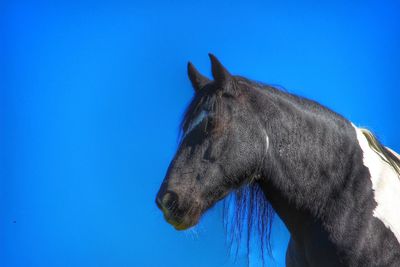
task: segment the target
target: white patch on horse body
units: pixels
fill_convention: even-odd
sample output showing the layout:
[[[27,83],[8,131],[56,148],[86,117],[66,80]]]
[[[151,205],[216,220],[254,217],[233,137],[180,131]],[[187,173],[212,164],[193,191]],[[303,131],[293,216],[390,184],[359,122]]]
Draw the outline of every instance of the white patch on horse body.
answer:
[[[398,174],[394,171],[393,167],[388,164],[380,158],[380,157],[375,151],[371,149],[367,140],[362,131],[353,125],[356,131],[358,141],[363,152],[363,164],[369,169],[372,185],[374,192],[374,197],[377,204],[376,208],[374,209],[373,216],[382,221],[387,228],[391,230],[399,242],[400,244],[400,213],[398,209],[398,205],[400,202],[400,182]]]
[[[208,111],[202,110],[192,121],[189,126],[185,133],[183,138],[199,125],[208,115],[209,113]]]

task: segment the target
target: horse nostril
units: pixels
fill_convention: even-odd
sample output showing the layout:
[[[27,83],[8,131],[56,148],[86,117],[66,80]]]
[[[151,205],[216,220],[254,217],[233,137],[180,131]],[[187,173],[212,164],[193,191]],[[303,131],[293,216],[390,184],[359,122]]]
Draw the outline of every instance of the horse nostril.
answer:
[[[172,210],[176,208],[178,204],[178,195],[175,193],[171,191],[167,191],[164,195],[161,200],[160,206],[165,209],[168,210]]]

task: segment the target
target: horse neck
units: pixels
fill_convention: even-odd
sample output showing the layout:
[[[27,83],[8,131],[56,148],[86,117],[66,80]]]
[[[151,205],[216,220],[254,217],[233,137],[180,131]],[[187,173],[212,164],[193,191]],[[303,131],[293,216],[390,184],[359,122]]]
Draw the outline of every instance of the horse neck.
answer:
[[[333,229],[334,218],[341,216],[340,202],[344,199],[341,194],[349,183],[356,183],[357,177],[363,176],[363,170],[354,169],[362,160],[362,151],[356,148],[357,138],[351,125],[348,121],[336,114],[314,103],[295,99],[291,96],[287,99],[281,91],[279,95],[265,94],[264,99],[264,106],[268,106],[261,118],[265,126],[265,130],[269,138],[270,145],[263,165],[262,178],[259,183],[272,206],[285,223],[292,235],[300,237],[307,232],[306,226],[314,230],[318,228],[317,232],[323,232],[327,229]]]

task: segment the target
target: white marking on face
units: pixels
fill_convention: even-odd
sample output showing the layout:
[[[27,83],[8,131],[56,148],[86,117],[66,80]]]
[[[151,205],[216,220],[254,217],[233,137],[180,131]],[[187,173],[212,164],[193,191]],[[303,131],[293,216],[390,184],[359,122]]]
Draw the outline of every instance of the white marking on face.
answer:
[[[184,134],[184,136],[183,138],[199,125],[208,115],[209,113],[208,111],[202,110],[193,120],[190,124],[188,128]]]
[[[372,186],[374,191],[374,197],[377,204],[376,208],[374,209],[373,216],[382,221],[387,228],[391,230],[399,242],[400,244],[400,213],[398,209],[398,205],[400,202],[400,181],[398,175],[391,166],[381,159],[377,153],[371,149],[366,138],[359,128],[355,127],[359,144],[363,151],[363,163],[369,170],[371,177]]]

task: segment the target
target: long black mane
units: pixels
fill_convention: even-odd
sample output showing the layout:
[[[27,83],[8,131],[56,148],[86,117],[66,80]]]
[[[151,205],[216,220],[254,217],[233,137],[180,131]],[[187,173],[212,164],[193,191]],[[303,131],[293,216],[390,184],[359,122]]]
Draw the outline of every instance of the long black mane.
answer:
[[[251,240],[255,237],[259,238],[259,244],[263,264],[265,260],[264,254],[267,250],[268,255],[272,257],[271,237],[273,220],[275,215],[275,212],[270,204],[265,197],[265,195],[258,183],[253,182],[237,190],[224,200],[223,205],[223,222],[228,238],[228,244],[232,251],[233,249],[236,258],[239,248],[244,238],[247,255],[247,259],[249,260],[251,245]]]

